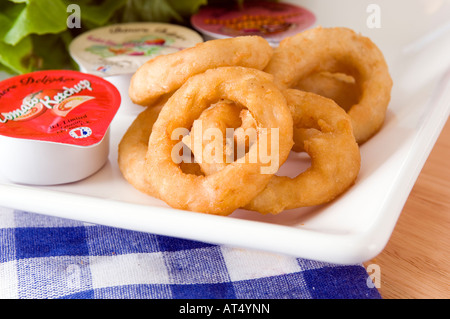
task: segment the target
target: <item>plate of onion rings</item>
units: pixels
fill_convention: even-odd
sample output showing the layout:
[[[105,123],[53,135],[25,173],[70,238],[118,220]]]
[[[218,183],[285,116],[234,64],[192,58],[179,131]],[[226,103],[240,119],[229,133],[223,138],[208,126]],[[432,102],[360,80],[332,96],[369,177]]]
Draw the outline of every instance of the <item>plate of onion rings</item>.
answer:
[[[0,206],[110,226],[212,243],[266,251],[340,264],[360,263],[375,257],[386,245],[412,187],[450,113],[450,25],[446,20],[450,13],[450,2],[372,1],[348,1],[344,4],[321,0],[295,1],[317,15],[316,25],[284,40],[274,49],[258,36],[247,36],[207,41],[173,55],[159,56],[145,63],[133,74],[107,77],[121,92],[122,104],[111,126],[109,162],[96,174],[76,183],[51,186],[32,186],[13,184],[0,176]]]

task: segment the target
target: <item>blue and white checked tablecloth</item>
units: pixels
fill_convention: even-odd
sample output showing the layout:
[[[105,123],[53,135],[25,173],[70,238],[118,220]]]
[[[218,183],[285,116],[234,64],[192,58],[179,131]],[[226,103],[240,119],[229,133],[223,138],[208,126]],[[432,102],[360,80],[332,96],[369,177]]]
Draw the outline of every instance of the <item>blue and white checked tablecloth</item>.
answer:
[[[289,299],[327,298],[381,299],[378,289],[367,284],[368,274],[363,265],[342,266],[238,248],[227,247],[157,235],[114,228],[8,209],[0,207],[0,299],[48,299],[53,298],[96,299]]]

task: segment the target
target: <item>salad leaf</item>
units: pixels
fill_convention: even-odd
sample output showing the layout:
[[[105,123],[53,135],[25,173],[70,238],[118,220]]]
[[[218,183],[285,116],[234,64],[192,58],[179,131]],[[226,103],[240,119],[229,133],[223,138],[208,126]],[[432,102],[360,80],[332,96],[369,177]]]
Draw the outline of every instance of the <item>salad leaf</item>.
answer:
[[[116,22],[112,19],[116,12],[120,12],[128,3],[134,1],[122,0],[106,0],[100,1],[84,0],[80,0],[75,2],[72,0],[62,0],[67,8],[71,4],[77,4],[80,8],[81,18],[83,25],[83,29],[90,29],[108,24],[108,23],[112,23]]]
[[[11,30],[14,20],[19,14],[23,7],[19,5],[17,6],[8,6],[4,3],[2,3],[0,9],[0,70],[9,73],[22,73],[29,72],[30,68],[26,67],[22,62],[29,55],[32,50],[32,44],[30,39],[24,39],[15,45],[8,44],[3,40],[9,30]]]
[[[143,0],[136,0],[128,3],[121,19],[125,22],[136,21],[167,21],[173,19],[176,21],[181,22],[182,18],[170,5],[168,1],[162,0],[147,1]]]
[[[32,71],[32,69],[29,64],[25,62],[27,57],[29,57],[33,47],[32,43],[30,38],[26,38],[14,46],[7,44],[3,42],[0,42],[0,70],[10,74],[17,74],[26,73]]]
[[[66,15],[60,13],[65,12],[66,7],[61,0],[21,0],[23,1],[14,0],[15,3],[24,3],[26,4],[15,18],[3,39],[4,42],[13,46],[20,42],[23,38],[31,34],[42,34],[63,32],[66,28]]]
[[[71,69],[78,69],[77,64],[71,59],[70,55],[65,53],[72,39],[72,36],[68,30],[58,34],[48,34],[44,36],[34,35],[30,36],[33,46],[33,53],[30,57],[29,63],[31,68],[38,70],[60,69],[64,68]]]
[[[168,0],[168,2],[172,8],[182,16],[184,17],[188,17],[194,14],[195,14],[199,7],[203,5],[207,5],[208,4],[208,0],[198,0],[184,1],[172,0]]]

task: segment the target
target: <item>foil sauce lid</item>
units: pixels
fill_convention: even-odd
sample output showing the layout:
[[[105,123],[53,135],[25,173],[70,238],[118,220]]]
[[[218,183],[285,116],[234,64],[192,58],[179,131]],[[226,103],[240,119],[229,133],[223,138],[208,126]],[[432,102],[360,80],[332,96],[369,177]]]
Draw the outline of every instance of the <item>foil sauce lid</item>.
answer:
[[[72,41],[69,47],[70,54],[79,66],[81,71],[104,77],[109,76],[134,73],[140,66],[150,59],[156,56],[173,53],[189,47],[195,46],[197,43],[204,42],[202,36],[195,31],[186,27],[165,23],[139,22],[137,23],[128,23],[111,25],[94,29],[81,34]]]
[[[277,2],[263,1],[245,1],[240,5],[233,1],[228,4],[203,6],[196,14],[191,17],[191,25],[198,31],[205,35],[206,39],[213,39],[240,36],[249,35],[258,35],[263,37],[273,46],[277,46],[280,41],[285,38],[306,29],[314,24],[316,20],[315,15],[310,11],[302,7],[291,4]]]
[[[105,149],[110,140],[104,138],[109,135],[109,127],[120,106],[121,98],[118,90],[109,82],[99,77],[75,71],[61,70],[39,71],[10,78],[0,82],[0,169],[8,175],[8,179],[24,183],[52,184],[70,182],[85,177],[102,166],[108,155]],[[84,159],[77,163],[73,163],[79,173],[66,178],[63,175],[73,169],[68,166],[77,157]],[[46,178],[51,170],[61,175],[50,181]],[[24,157],[28,159],[27,165],[19,164]],[[37,174],[36,170],[42,174],[37,177],[30,177]]]
[[[121,97],[115,86],[99,77],[75,71],[56,71],[39,71],[18,76],[0,82],[0,135],[17,138],[67,144],[78,146],[90,146],[96,144],[102,140],[120,105]]]

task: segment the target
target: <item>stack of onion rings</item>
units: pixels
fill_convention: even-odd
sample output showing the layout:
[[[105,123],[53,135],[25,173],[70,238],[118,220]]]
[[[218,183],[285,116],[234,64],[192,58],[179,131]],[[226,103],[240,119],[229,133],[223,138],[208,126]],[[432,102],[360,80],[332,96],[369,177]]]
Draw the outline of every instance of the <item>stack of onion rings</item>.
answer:
[[[261,168],[265,165],[259,159],[259,154],[254,157],[258,159],[255,163],[245,159],[244,163],[234,162],[212,175],[200,176],[184,173],[172,159],[172,152],[177,142],[172,139],[173,131],[179,128],[190,128],[197,117],[213,103],[224,98],[232,100],[246,107],[252,114],[259,126],[266,128],[275,128],[283,138],[278,140],[279,161],[284,163],[288,156],[293,144],[293,129],[292,118],[284,96],[266,74],[258,70],[239,67],[219,67],[189,78],[183,86],[174,93],[162,109],[150,135],[146,164],[147,179],[151,185],[158,185],[158,197],[173,207],[201,212],[227,215],[240,207],[245,206],[249,199],[254,197],[263,190],[273,174],[261,174]],[[263,140],[271,140],[270,136],[262,137],[262,132],[258,134],[256,146],[260,146]],[[249,159],[252,152],[258,152],[258,147],[252,147],[246,155]],[[190,190],[182,192],[174,192],[175,188]],[[265,105],[270,105],[270,113],[265,109]],[[264,134],[272,134],[272,130],[267,130]]]
[[[354,138],[350,118],[333,100],[311,93],[288,88],[284,93],[293,118],[293,122],[295,129],[294,139],[297,145],[301,146],[295,151],[304,151],[311,157],[311,166],[305,171],[292,178],[284,176],[273,176],[265,189],[245,206],[246,209],[257,211],[264,214],[270,213],[276,214],[288,209],[317,205],[329,202],[354,183],[359,172],[360,166],[360,157],[359,148]],[[223,130],[226,119],[235,119],[240,110],[228,108],[212,108],[205,116],[204,120],[219,129]],[[216,169],[212,168],[216,163],[200,163],[201,170],[207,175],[221,170],[226,164],[217,165]],[[208,141],[205,141],[204,149],[208,147]],[[238,126],[235,122],[232,126]],[[217,121],[220,117],[222,122]]]
[[[263,38],[252,36],[208,41],[189,49],[165,56],[160,56],[145,63],[133,76],[129,91],[132,101],[145,107],[128,129],[119,145],[119,167],[125,179],[138,190],[163,201],[174,208],[219,215],[228,215],[239,208],[255,211],[263,214],[274,214],[301,207],[318,205],[332,201],[352,186],[356,181],[361,165],[359,145],[374,135],[381,127],[389,100],[392,81],[382,54],[371,41],[345,28],[316,28],[286,39],[274,50]],[[307,152],[311,160],[311,166],[293,178],[276,174],[291,152]],[[262,173],[262,168],[267,165],[258,151],[265,142],[269,152],[277,154],[276,166],[267,173]],[[221,133],[213,139],[203,139],[209,128]],[[255,131],[254,138],[237,133],[248,129]],[[240,146],[245,150],[243,156],[235,153]],[[183,130],[183,136],[175,137],[179,129]],[[231,138],[227,134],[228,129],[235,130]],[[185,147],[193,153],[186,158]],[[195,142],[199,135],[201,140],[200,148]],[[182,155],[175,161],[174,154]]]

